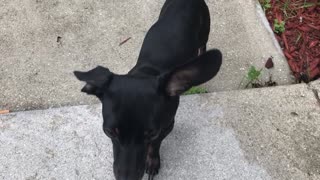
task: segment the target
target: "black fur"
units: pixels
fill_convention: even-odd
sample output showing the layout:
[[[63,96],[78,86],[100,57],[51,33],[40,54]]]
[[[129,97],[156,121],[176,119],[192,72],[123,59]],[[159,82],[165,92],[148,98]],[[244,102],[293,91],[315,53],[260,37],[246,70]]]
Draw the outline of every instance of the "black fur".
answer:
[[[114,161],[114,173],[117,180],[141,180],[145,171],[149,174],[149,179],[152,179],[154,175],[158,173],[160,166],[160,158],[159,151],[162,140],[170,133],[173,128],[175,115],[179,104],[179,96],[193,86],[201,84],[211,79],[218,73],[222,60],[222,55],[220,51],[216,49],[206,52],[206,45],[210,29],[210,18],[208,8],[204,0],[167,0],[162,9],[158,20],[149,30],[144,40],[137,63],[127,75],[118,75],[111,72],[106,68],[100,66],[88,72],[83,72],[75,71],[74,74],[79,80],[87,82],[82,91],[92,95],[96,95],[101,101],[103,106],[103,129],[106,135],[110,137],[113,143]]]

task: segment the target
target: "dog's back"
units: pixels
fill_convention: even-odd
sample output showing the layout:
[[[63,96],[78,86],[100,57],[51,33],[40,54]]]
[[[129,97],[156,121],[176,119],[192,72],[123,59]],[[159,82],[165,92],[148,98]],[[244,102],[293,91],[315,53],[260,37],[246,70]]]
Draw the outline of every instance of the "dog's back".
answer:
[[[205,46],[207,42],[210,29],[210,19],[208,7],[203,0],[167,0],[161,11],[158,21],[152,26],[145,37],[136,67],[134,69],[138,70],[143,63],[144,67],[147,64],[155,68],[159,71],[164,71],[169,70],[185,63],[189,59],[198,55],[198,50],[201,46]]]

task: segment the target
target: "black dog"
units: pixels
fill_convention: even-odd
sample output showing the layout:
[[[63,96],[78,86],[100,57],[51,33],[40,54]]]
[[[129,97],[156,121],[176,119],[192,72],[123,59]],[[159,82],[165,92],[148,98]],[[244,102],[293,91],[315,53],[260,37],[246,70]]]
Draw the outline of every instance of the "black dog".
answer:
[[[117,180],[138,180],[142,179],[145,170],[149,175],[149,179],[153,179],[153,176],[158,173],[160,166],[160,158],[159,151],[162,140],[170,133],[173,128],[175,115],[179,104],[179,95],[186,91],[191,87],[201,84],[209,80],[215,76],[219,70],[222,62],[222,54],[217,49],[206,52],[206,45],[210,28],[210,18],[208,8],[204,0],[167,0],[162,8],[159,19],[150,29],[145,37],[137,63],[129,73],[125,75],[118,75],[111,72],[106,68],[99,66],[87,72],[74,71],[74,75],[81,81],[87,82],[81,91],[96,96],[101,100],[103,107],[102,111],[104,120],[103,129],[106,135],[111,138],[113,144],[114,162],[114,173]]]

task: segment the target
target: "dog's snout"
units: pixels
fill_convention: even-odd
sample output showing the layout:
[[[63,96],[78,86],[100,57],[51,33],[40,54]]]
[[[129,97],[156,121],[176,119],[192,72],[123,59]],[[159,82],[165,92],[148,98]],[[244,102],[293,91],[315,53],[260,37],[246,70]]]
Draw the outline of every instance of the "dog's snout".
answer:
[[[114,151],[115,149],[114,156],[115,160],[113,165],[114,171],[115,177],[116,175],[116,180],[141,180],[143,176],[145,171],[146,153],[146,147],[143,145],[131,144],[123,146],[118,145],[114,143]]]
[[[116,175],[116,180],[141,180],[143,176],[144,172],[143,170],[126,169],[116,168],[115,170],[114,168],[115,177]]]

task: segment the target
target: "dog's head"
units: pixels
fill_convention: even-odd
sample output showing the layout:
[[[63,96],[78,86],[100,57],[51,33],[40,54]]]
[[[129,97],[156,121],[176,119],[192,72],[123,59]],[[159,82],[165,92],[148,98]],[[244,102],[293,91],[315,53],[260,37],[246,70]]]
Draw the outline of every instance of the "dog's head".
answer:
[[[130,75],[117,75],[111,72],[106,68],[99,66],[87,72],[74,71],[74,75],[81,81],[83,81],[87,84],[82,88],[82,92],[97,96],[102,103],[102,110],[104,122],[103,129],[106,135],[111,138],[113,144],[114,162],[114,172],[117,180],[140,180],[143,176],[145,170],[145,166],[148,144],[157,139],[164,125],[166,119],[173,119],[175,115],[178,105],[178,96],[193,86],[201,84],[209,80],[217,74],[221,65],[222,60],[222,56],[219,50],[211,50],[206,53],[179,67],[170,72],[167,72],[157,77],[138,77]]]

